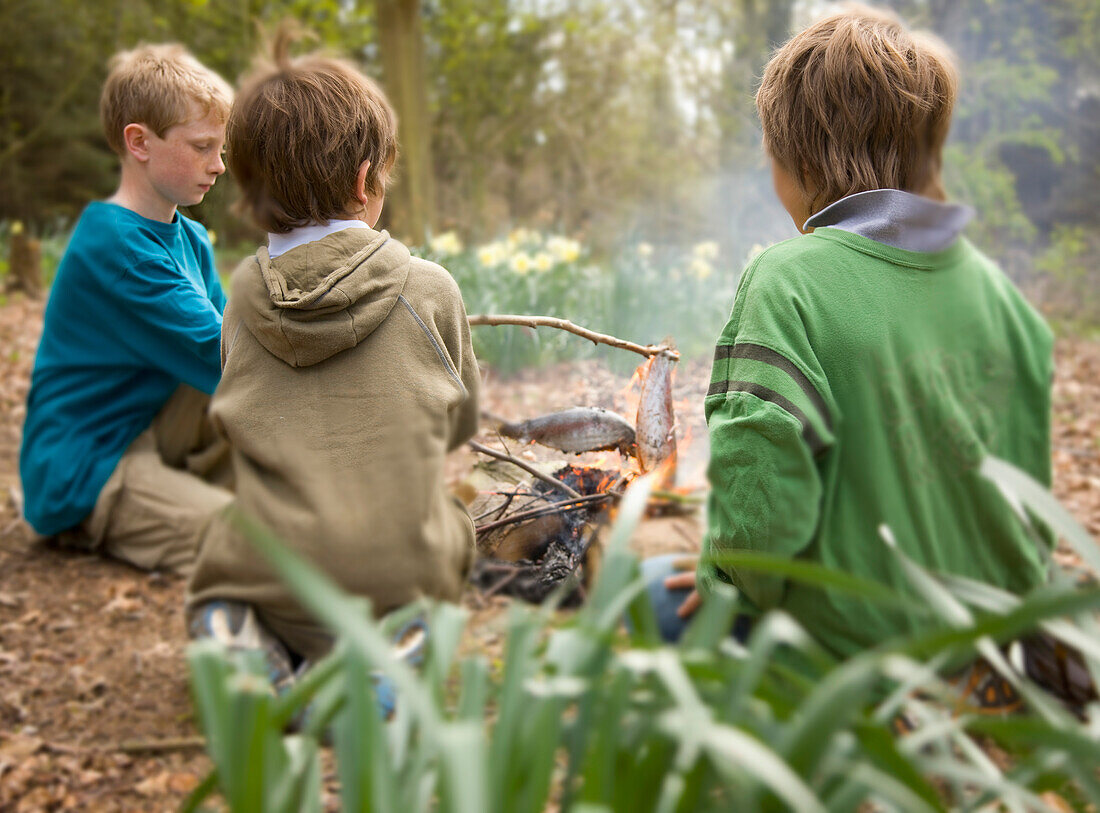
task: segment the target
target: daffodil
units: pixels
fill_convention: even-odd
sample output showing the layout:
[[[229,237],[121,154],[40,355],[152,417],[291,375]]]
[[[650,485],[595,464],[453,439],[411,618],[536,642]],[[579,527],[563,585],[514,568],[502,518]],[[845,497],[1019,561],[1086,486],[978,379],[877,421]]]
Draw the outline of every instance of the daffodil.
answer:
[[[541,273],[548,271],[555,265],[554,257],[550,254],[544,251],[540,251],[535,256],[533,260],[535,270]]]
[[[445,256],[452,256],[461,253],[464,247],[460,239],[454,231],[448,231],[432,238],[430,242],[430,248],[433,253]]]
[[[717,242],[713,241],[705,241],[699,243],[694,246],[693,253],[694,257],[703,260],[713,260],[717,258],[719,254],[719,246]]]
[[[750,263],[760,254],[765,250],[766,246],[760,243],[755,243],[750,249],[746,257],[746,264]]]
[[[532,260],[530,256],[523,252],[517,252],[510,257],[509,262],[509,266],[513,272],[521,276],[528,274],[532,266]]]
[[[654,252],[654,248],[653,245],[647,242],[640,242],[636,248],[637,253],[640,258],[646,259],[652,256]]]
[[[541,236],[538,232],[522,227],[513,230],[508,236],[507,241],[509,248],[513,250],[520,247],[537,246],[541,244],[542,240]]]
[[[581,251],[581,244],[575,240],[560,236],[553,236],[548,239],[546,243],[546,247],[560,262],[569,263],[573,263],[579,258]]]
[[[705,280],[712,274],[714,269],[708,260],[698,256],[695,256],[689,266],[689,272],[697,279],[701,281]]]
[[[208,228],[207,233],[208,239],[211,245],[215,245],[217,242],[217,236],[216,231]]]
[[[498,242],[493,242],[480,247],[477,252],[477,258],[480,264],[486,268],[492,268],[501,264],[505,258],[505,251],[503,246]]]

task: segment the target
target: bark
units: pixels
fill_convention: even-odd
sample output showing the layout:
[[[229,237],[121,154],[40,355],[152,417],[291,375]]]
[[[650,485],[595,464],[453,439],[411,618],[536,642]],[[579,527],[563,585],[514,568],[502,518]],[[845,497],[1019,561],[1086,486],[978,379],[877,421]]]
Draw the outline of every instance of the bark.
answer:
[[[423,35],[419,0],[376,0],[379,46],[386,91],[398,117],[398,135],[401,153],[396,179],[390,190],[391,229],[415,244],[423,243],[432,225],[435,203],[433,168],[431,153],[431,124],[428,107]]]
[[[39,241],[30,237],[24,232],[11,234],[10,247],[10,271],[8,289],[21,289],[29,296],[37,298],[42,295],[41,248]]]

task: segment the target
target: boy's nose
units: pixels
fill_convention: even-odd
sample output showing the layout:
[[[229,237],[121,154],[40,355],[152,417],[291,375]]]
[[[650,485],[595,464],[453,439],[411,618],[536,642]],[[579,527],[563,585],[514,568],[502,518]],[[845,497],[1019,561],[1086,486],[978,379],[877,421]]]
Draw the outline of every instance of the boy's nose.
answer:
[[[226,167],[223,156],[219,153],[216,157],[214,164],[211,168],[212,172],[217,175],[221,175],[226,171]]]

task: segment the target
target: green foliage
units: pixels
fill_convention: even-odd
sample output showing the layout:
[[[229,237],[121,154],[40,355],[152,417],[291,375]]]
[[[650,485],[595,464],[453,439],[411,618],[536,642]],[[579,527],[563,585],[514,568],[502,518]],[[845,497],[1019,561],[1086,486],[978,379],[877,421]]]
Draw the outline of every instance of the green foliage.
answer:
[[[923,611],[943,619],[941,631],[893,641],[840,662],[821,652],[791,618],[776,612],[759,619],[745,647],[727,636],[737,600],[723,585],[706,603],[677,647],[658,645],[651,609],[629,543],[652,487],[645,478],[631,488],[622,504],[600,576],[586,604],[569,622],[554,624],[552,608],[511,610],[503,663],[495,670],[479,654],[455,658],[466,614],[452,605],[431,606],[428,662],[419,676],[391,656],[386,636],[361,603],[345,596],[317,571],[248,521],[249,536],[309,609],[338,634],[338,648],[289,693],[277,699],[264,692],[257,663],[234,663],[205,643],[190,649],[194,696],[216,773],[192,795],[190,810],[218,786],[233,810],[318,810],[317,740],[331,727],[344,810],[542,811],[550,804],[567,811],[621,810],[686,811],[761,810],[849,811],[869,804],[875,809],[918,811],[1045,808],[1038,794],[1051,789],[1079,803],[1100,804],[1098,736],[1011,670],[994,644],[1038,625],[1080,647],[1094,669],[1100,661],[1100,635],[1092,618],[1100,593],[1054,580],[1054,585],[1020,598],[964,579],[936,577],[894,551],[921,598]],[[1011,678],[1029,701],[1030,713],[1002,719],[951,717],[952,690],[936,676],[946,657],[978,651]],[[1095,544],[1037,483],[1000,461],[987,461],[982,470],[1019,505],[1096,559]],[[385,673],[399,687],[397,716],[383,724],[372,696],[371,672]],[[754,566],[786,569],[787,577],[825,584],[823,573],[764,556]],[[995,742],[1006,752],[1008,767],[997,767],[974,741],[975,734]],[[896,738],[889,725],[901,710],[918,723],[916,731]],[[871,597],[880,589],[835,575],[830,584]],[[282,736],[284,722],[305,713],[300,734]],[[634,621],[628,638],[618,631],[624,613]],[[1057,617],[1067,612],[1083,614],[1075,622]]]
[[[657,343],[669,335],[687,356],[708,355],[730,309],[741,259],[731,262],[722,257],[719,243],[707,241],[687,247],[632,244],[601,260],[579,241],[520,228],[504,239],[467,249],[452,231],[438,236],[417,253],[445,266],[459,284],[469,314],[522,314],[560,317],[588,328],[642,344]],[[475,351],[480,361],[506,374],[527,366],[583,357],[598,349],[575,336],[556,330],[504,326],[474,328]]]
[[[1053,295],[1048,298],[1060,316],[1081,319],[1093,325],[1100,325],[1100,236],[1095,229],[1082,226],[1060,226],[1055,228],[1050,245],[1037,261],[1037,268],[1052,278]]]
[[[986,150],[955,143],[945,149],[945,179],[952,198],[971,205],[978,215],[967,229],[975,243],[1002,261],[1011,264],[1012,250],[1028,244],[1036,238],[1036,228],[1024,213],[1015,191],[1013,175],[996,157]]]

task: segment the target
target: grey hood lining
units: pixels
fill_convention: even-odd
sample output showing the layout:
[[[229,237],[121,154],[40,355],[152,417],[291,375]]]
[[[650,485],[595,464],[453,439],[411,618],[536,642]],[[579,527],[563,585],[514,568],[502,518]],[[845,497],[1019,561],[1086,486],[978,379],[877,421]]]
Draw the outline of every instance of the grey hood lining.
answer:
[[[974,216],[974,210],[962,204],[941,202],[898,189],[877,189],[853,194],[840,199],[809,218],[803,226],[803,230],[821,227],[829,227],[852,233],[892,247],[908,251],[932,253],[947,249],[957,240],[965,227]]]

